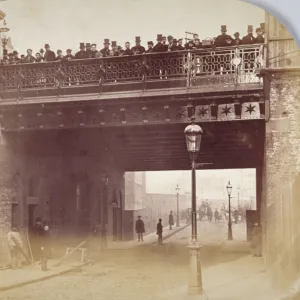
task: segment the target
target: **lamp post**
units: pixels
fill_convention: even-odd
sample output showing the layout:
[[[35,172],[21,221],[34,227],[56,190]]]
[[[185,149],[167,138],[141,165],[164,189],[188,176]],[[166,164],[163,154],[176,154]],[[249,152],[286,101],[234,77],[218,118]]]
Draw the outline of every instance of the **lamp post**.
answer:
[[[232,226],[231,211],[231,197],[232,187],[230,183],[230,181],[229,181],[227,186],[226,186],[229,202],[229,213],[228,230],[228,240],[233,240],[232,230]]]
[[[176,223],[176,227],[180,227],[180,223],[179,210],[179,193],[180,189],[178,183],[176,187],[177,204],[177,208]]]
[[[196,200],[196,161],[200,148],[201,140],[203,132],[200,126],[199,126],[194,123],[195,117],[192,118],[192,123],[186,127],[184,132],[186,140],[187,150],[189,152],[191,160],[192,186],[192,233],[191,242],[189,246],[190,252],[190,265],[189,288],[189,293],[194,294],[203,294],[202,281],[202,277],[200,255],[200,247],[198,243],[197,234],[197,223]]]
[[[4,53],[6,52],[5,49],[6,51],[6,46],[8,41],[7,37],[2,33],[7,33],[9,30],[10,29],[6,27],[6,21],[4,20],[3,24],[4,26],[0,28],[0,33],[2,46],[3,50],[3,55],[5,55]]]
[[[104,188],[103,189],[103,196],[101,200],[101,250],[104,251],[106,250],[107,246],[106,228],[107,214],[107,194],[108,178],[109,180],[108,175],[104,174],[101,178],[102,183]]]

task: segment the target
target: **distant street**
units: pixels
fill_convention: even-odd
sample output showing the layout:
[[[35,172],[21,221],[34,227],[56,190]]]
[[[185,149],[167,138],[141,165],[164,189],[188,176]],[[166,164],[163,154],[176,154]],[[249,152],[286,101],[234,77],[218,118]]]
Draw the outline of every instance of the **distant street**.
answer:
[[[19,299],[37,300],[82,299],[97,300],[102,299],[121,300],[148,300],[152,299],[159,300],[167,299],[166,294],[179,287],[187,285],[187,276],[189,256],[188,250],[186,246],[190,235],[190,227],[187,228],[171,237],[164,246],[149,245],[129,250],[112,250],[104,261],[98,263],[84,269],[83,271],[62,276],[47,280],[43,282],[22,287],[1,293],[0,300]],[[203,268],[223,262],[238,259],[243,254],[233,253],[220,253],[220,243],[226,239],[227,223],[221,223],[217,224],[204,221],[198,223],[200,241],[204,246],[202,249],[202,260]],[[245,231],[244,225],[234,225],[234,233],[240,237]],[[26,273],[24,269],[24,277]]]

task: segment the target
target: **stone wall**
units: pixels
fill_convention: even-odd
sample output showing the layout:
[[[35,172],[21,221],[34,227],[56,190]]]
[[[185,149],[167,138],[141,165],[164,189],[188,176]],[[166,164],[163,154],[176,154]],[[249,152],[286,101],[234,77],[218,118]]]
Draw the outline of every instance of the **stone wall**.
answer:
[[[300,273],[299,263],[300,265],[300,244],[299,240],[300,232],[300,220],[299,216],[300,208],[300,118],[300,70],[268,70],[270,86],[270,118],[266,125],[265,155],[264,159],[263,176],[263,189],[261,211],[261,215],[263,234],[263,254],[267,267],[268,272],[273,280],[274,287],[284,288],[289,286],[296,280]]]

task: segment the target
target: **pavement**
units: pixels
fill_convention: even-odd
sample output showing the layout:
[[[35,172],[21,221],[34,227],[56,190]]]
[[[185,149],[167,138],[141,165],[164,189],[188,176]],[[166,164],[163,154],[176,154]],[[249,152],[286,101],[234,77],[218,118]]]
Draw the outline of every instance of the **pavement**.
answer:
[[[40,265],[31,266],[27,266],[20,269],[13,270],[9,268],[0,269],[0,291],[5,291],[33,283],[35,283],[75,271],[91,263],[90,261],[83,263],[79,263],[67,261],[59,266],[54,266],[58,261],[52,259],[48,261],[48,266],[49,270],[45,272],[41,271]],[[156,243],[157,239],[156,232],[154,232],[144,236],[144,242],[133,241],[119,242],[113,242],[108,245],[108,250],[114,250],[131,249],[143,245],[147,245],[151,244]],[[168,226],[163,229],[164,234],[163,239],[165,240],[190,225],[183,224],[179,227],[174,227],[171,231]]]

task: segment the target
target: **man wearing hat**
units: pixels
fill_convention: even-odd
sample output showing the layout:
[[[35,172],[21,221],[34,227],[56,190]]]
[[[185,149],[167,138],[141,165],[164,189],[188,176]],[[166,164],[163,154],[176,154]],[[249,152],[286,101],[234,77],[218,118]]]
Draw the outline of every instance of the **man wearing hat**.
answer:
[[[45,44],[45,48],[44,61],[46,62],[55,61],[56,57],[54,52],[50,50],[50,48],[49,44]]]
[[[134,47],[133,46],[131,50],[132,50],[134,54],[141,54],[145,53],[146,50],[145,49],[142,45],[141,47],[141,41],[140,37],[136,37],[135,41],[136,45]]]
[[[112,41],[112,55],[115,56],[119,56],[119,53],[117,43],[116,41]]]
[[[110,44],[109,39],[104,39],[104,43],[102,44],[104,44],[104,48],[101,50],[99,51],[101,52],[103,57],[108,57],[110,54],[110,50],[109,48]]]
[[[74,59],[74,56],[72,54],[72,50],[71,49],[67,49],[66,51],[67,55],[64,56],[64,60],[70,60]]]
[[[255,42],[255,43],[260,44],[260,43],[264,43],[264,38],[263,33],[261,28],[257,28],[256,31],[257,37],[256,35]]]
[[[221,35],[217,36],[215,43],[216,47],[223,47],[232,46],[234,43],[234,41],[230,35],[227,35],[227,29],[226,25],[222,25],[221,28]]]
[[[134,54],[132,50],[130,48],[130,44],[131,43],[127,42],[125,44],[125,49],[123,53],[124,56],[133,55]]]
[[[56,61],[62,61],[64,58],[62,51],[63,50],[58,49],[60,50],[57,50],[57,54]]]
[[[167,38],[168,42],[168,51],[171,51],[171,48],[173,44],[173,36],[169,35]]]
[[[136,221],[135,227],[137,235],[138,235],[138,242],[143,241],[143,235],[145,232],[145,228],[143,220],[142,221],[141,216],[138,216],[138,219]]]
[[[87,58],[93,58],[93,54],[91,48],[91,44],[90,43],[86,43],[86,54]]]
[[[75,55],[75,59],[86,59],[87,57],[87,55],[85,49],[85,45],[84,43],[80,43],[80,51],[78,51]]]
[[[164,52],[165,52],[165,48],[163,44],[163,38],[161,34],[158,34],[157,37],[157,43],[153,48],[153,52],[157,53]]]
[[[18,53],[15,49],[15,51],[13,51],[13,55],[14,63],[19,63],[20,62],[20,58],[18,57]]]
[[[247,35],[242,38],[242,43],[243,45],[247,45],[254,44],[255,43],[255,39],[253,35],[253,27],[252,25],[248,25],[248,31]]]
[[[178,50],[185,50],[185,48],[183,46],[183,40],[181,37],[178,41],[178,47],[177,45]]]
[[[166,41],[167,41],[167,40],[166,36],[163,36],[162,39],[162,43],[164,47],[164,52],[167,52],[169,47],[169,46]]]
[[[147,48],[146,53],[152,53],[153,52],[153,48],[154,44],[152,41],[149,41],[147,42],[148,46],[148,50]]]
[[[240,34],[241,33],[238,32],[234,33],[234,39],[235,37],[234,41],[234,45],[237,46],[241,45],[242,40],[240,38]]]

